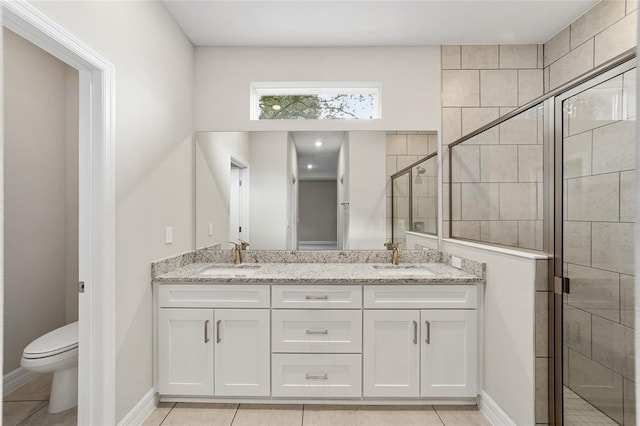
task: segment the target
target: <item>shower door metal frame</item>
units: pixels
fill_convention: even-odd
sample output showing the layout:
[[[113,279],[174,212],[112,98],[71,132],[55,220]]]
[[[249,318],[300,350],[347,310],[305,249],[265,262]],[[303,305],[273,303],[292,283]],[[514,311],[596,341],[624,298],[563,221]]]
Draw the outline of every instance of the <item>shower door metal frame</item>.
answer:
[[[409,231],[414,232],[413,229],[413,194],[412,169],[417,166],[437,156],[438,152],[434,152],[421,158],[400,170],[390,176],[391,192],[391,238],[393,243],[395,236],[395,230],[394,221],[395,217],[394,213],[395,211],[393,203],[394,203],[394,180],[406,174],[409,176],[408,182],[409,214]],[[436,233],[434,234],[424,232],[425,235],[438,235],[438,231],[436,228]]]
[[[550,251],[553,255],[552,260],[549,264],[549,282],[550,298],[549,312],[553,314],[549,316],[549,338],[551,362],[549,372],[549,401],[550,423],[558,426],[562,426],[564,422],[563,387],[563,345],[564,341],[563,330],[563,296],[571,291],[564,284],[563,265],[563,169],[563,102],[576,95],[597,86],[606,81],[637,67],[636,66],[635,48],[615,58],[572,82],[571,86],[563,90],[552,98],[549,107],[549,118],[554,117],[547,128],[553,127],[553,132],[548,148],[549,156],[545,165],[549,165],[550,172],[545,176],[551,179],[548,184],[548,189],[553,188],[553,196],[547,197],[554,202],[548,212],[553,212],[548,219],[553,219],[548,228],[548,241],[553,243]]]

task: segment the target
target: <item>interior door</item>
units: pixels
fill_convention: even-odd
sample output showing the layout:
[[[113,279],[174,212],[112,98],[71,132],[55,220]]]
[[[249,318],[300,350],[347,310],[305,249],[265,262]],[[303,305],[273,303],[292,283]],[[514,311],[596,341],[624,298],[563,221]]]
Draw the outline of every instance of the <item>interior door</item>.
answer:
[[[229,241],[238,241],[243,239],[242,234],[242,180],[241,173],[242,169],[236,166],[232,162],[230,173],[229,211]]]
[[[634,63],[627,63],[559,97],[556,104],[556,123],[561,122],[561,128],[556,129],[556,142],[562,141],[556,148],[557,167],[556,172],[556,191],[561,190],[561,202],[556,204],[556,265],[556,305],[560,309],[561,339],[556,338],[556,355],[562,358],[562,378],[556,377],[556,394],[563,397],[563,424],[635,425],[634,280],[635,164],[636,140],[636,71]]]

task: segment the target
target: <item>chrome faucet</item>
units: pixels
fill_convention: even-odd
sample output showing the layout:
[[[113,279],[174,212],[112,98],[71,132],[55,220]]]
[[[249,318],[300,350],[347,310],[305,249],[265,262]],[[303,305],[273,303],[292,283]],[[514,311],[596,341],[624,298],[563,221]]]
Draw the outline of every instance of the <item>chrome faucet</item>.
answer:
[[[387,249],[388,250],[392,250],[392,257],[391,262],[394,266],[399,264],[399,255],[400,251],[399,247],[399,243],[394,243],[391,241],[387,241],[384,245]]]
[[[242,257],[241,253],[242,243],[229,242],[235,246],[231,249],[234,255],[234,263],[237,265],[242,263]]]

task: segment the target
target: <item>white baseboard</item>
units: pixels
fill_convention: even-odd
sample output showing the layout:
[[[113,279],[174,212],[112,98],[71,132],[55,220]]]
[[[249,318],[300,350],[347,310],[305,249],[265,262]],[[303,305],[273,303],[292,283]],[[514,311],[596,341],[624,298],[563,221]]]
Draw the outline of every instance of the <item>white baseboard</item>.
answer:
[[[499,426],[516,426],[516,424],[502,409],[486,392],[482,391],[478,399],[478,407],[491,423],[492,425]]]
[[[32,380],[40,374],[33,372],[25,370],[23,367],[19,367],[3,376],[3,395],[7,395],[11,393]]]
[[[152,387],[131,410],[118,424],[118,426],[137,426],[142,424],[145,420],[157,406],[159,401],[158,395]]]

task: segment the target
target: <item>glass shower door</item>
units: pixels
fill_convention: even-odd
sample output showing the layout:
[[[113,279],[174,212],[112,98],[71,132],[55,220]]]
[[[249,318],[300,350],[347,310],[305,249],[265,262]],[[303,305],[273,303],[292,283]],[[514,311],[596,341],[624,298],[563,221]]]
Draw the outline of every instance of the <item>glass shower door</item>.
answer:
[[[635,164],[636,138],[635,126],[636,122],[635,92],[636,70],[629,64],[623,64],[619,68],[567,93],[556,105],[561,106],[562,122],[562,224],[561,255],[556,264],[556,276],[568,277],[568,286],[556,300],[562,300],[562,367],[563,425],[635,425],[634,281]]]

